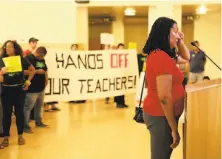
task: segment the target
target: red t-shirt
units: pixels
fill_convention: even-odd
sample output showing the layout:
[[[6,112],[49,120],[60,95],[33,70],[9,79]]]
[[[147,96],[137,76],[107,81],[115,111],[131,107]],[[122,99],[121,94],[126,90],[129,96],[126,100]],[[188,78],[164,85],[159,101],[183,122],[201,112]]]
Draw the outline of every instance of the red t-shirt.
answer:
[[[173,75],[172,76],[172,96],[174,107],[176,117],[177,116],[182,114],[184,106],[184,89],[182,84],[184,77],[182,73],[178,67],[177,66],[175,62],[168,54],[163,51],[159,50],[154,51],[156,52],[151,53],[147,59],[146,64],[146,80],[148,87],[148,94],[145,99],[144,102],[143,109],[144,107],[144,112],[152,116],[165,116],[159,99],[157,90],[156,77],[160,75],[169,74]]]
[[[33,53],[28,49],[23,52],[23,56],[26,57],[27,55]]]

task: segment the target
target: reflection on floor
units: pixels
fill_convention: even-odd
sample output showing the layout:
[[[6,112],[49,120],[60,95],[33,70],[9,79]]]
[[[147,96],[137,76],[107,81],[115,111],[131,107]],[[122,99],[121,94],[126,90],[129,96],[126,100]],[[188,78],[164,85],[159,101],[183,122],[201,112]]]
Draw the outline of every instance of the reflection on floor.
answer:
[[[31,123],[34,133],[32,134],[25,134],[27,144],[23,146],[18,146],[17,142],[15,122],[13,119],[13,124],[11,130],[10,146],[0,151],[0,159],[150,159],[150,149],[149,145],[150,141],[148,130],[147,131],[145,125],[134,122],[133,119],[135,107],[135,96],[128,96],[126,99],[129,106],[127,109],[117,109],[111,98],[110,104],[105,104],[105,100],[89,101],[85,104],[76,104],[60,103],[59,107],[63,110],[58,112],[49,112],[43,114],[44,122],[51,126],[48,128],[34,128],[34,122]],[[172,159],[182,159],[182,142],[179,147],[173,152]]]

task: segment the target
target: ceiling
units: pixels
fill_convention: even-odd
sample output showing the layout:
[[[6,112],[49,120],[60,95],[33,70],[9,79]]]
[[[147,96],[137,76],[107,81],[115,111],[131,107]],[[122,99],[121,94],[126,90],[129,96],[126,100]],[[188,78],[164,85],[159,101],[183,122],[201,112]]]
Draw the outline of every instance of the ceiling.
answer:
[[[91,16],[106,15],[114,16],[116,13],[120,13],[124,14],[124,10],[128,7],[89,7],[89,15]],[[148,7],[136,6],[131,8],[134,8],[136,11],[136,15],[139,16],[148,16]]]
[[[93,16],[106,15],[114,16],[116,13],[120,13],[124,14],[124,11],[126,7],[89,7],[89,16]],[[182,6],[182,14],[184,15],[195,14],[196,10],[199,6],[200,5],[186,5]],[[134,8],[136,11],[136,16],[148,16],[148,11],[149,7],[147,6],[134,6],[136,7],[131,7]],[[208,10],[208,12],[214,12],[221,11],[221,4],[207,4],[206,6]]]

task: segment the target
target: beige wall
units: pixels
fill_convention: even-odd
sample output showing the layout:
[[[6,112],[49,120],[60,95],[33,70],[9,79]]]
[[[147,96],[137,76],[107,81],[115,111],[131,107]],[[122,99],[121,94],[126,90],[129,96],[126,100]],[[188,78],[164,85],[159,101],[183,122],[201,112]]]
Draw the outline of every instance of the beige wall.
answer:
[[[195,21],[194,26],[194,39],[195,39],[199,40],[200,44],[200,48],[204,50],[207,55],[213,60],[221,67],[221,20],[221,12],[217,12],[209,14],[203,15],[202,15],[199,20]],[[207,62],[205,68],[205,75],[208,75],[211,79],[221,77],[220,71],[219,71],[217,67],[214,66],[210,60],[207,60]]]
[[[184,41],[186,45],[190,50],[192,49],[192,45],[190,44],[194,39],[194,23],[193,21],[189,22],[184,22],[183,20],[182,27],[182,31],[184,34]]]
[[[0,42],[4,42],[8,39],[15,39],[21,42],[26,43],[30,37],[35,36],[33,37],[40,38],[41,42],[48,43],[71,43],[75,41],[75,30],[76,24],[74,19],[76,15],[75,12],[75,6],[73,2],[18,2],[6,3],[0,2],[0,17],[1,21],[0,36]]]
[[[100,34],[103,33],[111,33],[112,31],[112,25],[110,24],[100,24],[96,25],[94,24],[90,24],[89,27],[89,50],[100,50],[101,45],[100,44]]]
[[[148,33],[148,22],[146,18],[143,18],[143,20],[140,18],[136,18],[138,19],[129,20],[125,20],[124,27],[124,40],[127,48],[128,48],[128,44],[129,42],[133,42],[137,43],[137,50],[139,54],[142,50],[147,39]],[[105,32],[112,33],[112,25],[102,24],[98,25],[90,25],[89,28],[89,45],[91,50],[95,50],[100,48],[100,33]],[[190,49],[192,48],[190,44],[191,41],[193,41],[194,31],[194,23],[191,23],[183,22],[182,31],[184,32],[185,36],[185,42]]]
[[[133,42],[137,43],[137,52],[140,53],[141,53],[145,43],[147,39],[148,28],[148,24],[140,23],[133,24],[131,23],[127,23],[129,24],[125,24],[125,43],[127,48],[128,48],[128,44],[129,42]]]

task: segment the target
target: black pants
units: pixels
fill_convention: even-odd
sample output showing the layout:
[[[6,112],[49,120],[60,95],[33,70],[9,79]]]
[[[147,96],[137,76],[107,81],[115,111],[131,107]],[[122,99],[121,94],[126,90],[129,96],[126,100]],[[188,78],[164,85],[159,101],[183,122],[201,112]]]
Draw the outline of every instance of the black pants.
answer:
[[[3,86],[2,89],[2,95],[1,95],[3,111],[3,128],[4,136],[6,137],[10,136],[11,119],[13,106],[15,106],[14,107],[16,118],[17,131],[18,135],[22,135],[23,134],[24,122],[24,109],[25,93],[22,88],[22,86],[10,87]]]
[[[170,159],[173,149],[172,150],[170,146],[173,142],[173,139],[171,133],[171,129],[169,125],[165,116],[151,116],[145,113],[144,112],[143,117],[148,129],[149,129],[151,140],[151,159]],[[178,124],[179,117],[175,117]]]
[[[123,94],[122,96],[118,96],[114,97],[114,102],[116,102],[118,104],[125,105],[125,96]]]

